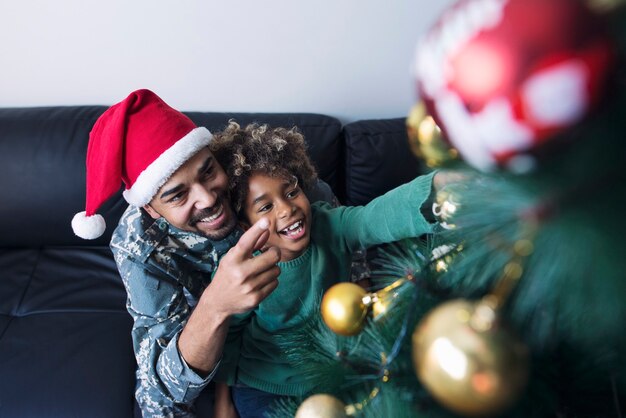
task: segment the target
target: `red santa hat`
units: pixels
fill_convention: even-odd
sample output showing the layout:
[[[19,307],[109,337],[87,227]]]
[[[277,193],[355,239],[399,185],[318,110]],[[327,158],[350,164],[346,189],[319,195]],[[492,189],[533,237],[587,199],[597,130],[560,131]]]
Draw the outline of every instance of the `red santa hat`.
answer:
[[[143,206],[149,203],[161,187],[177,169],[211,141],[212,135],[207,128],[197,126],[185,115],[169,106],[153,92],[145,89],[133,92],[124,100],[108,109],[96,122],[90,134],[86,162],[86,210],[75,215],[71,222],[75,235],[85,239],[95,239],[103,234],[106,226],[103,217],[95,212],[103,203],[118,191],[122,182],[125,186],[124,197],[129,204],[136,206]]]

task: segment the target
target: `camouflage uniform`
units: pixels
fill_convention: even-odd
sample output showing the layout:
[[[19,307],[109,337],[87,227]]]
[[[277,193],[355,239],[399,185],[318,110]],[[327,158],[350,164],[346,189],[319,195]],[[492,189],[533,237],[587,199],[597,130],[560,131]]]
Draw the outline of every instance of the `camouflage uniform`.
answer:
[[[183,231],[172,226],[163,217],[155,221],[141,209],[131,206],[125,212],[112,236],[111,247],[128,296],[127,308],[134,321],[132,336],[138,368],[137,377],[136,399],[145,417],[195,417],[193,403],[214,376],[215,370],[203,378],[196,373],[185,363],[177,348],[178,337],[201,294],[208,284],[219,259],[224,254],[238,241],[242,231],[237,229],[223,240],[213,241],[196,234]]]

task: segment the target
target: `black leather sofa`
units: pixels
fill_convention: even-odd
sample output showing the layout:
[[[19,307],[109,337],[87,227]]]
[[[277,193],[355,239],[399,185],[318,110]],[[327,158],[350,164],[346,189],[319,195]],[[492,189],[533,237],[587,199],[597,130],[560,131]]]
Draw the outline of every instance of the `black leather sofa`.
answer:
[[[85,189],[85,157],[89,131],[106,106],[78,106],[74,107],[0,108],[0,418],[132,417],[134,413],[134,377],[135,363],[130,339],[131,319],[125,309],[125,292],[108,247],[111,232],[126,206],[120,192],[100,210],[107,222],[107,232],[95,241],[85,241],[73,235],[69,222],[75,213],[84,209]],[[195,122],[212,130],[219,130],[232,118],[243,124],[255,121],[277,126],[298,126],[304,134],[321,177],[330,184],[342,203],[353,205],[363,204],[393,187],[411,179],[421,172],[421,165],[409,150],[403,118],[359,121],[344,126],[335,118],[323,115],[294,113],[272,114],[187,112]]]

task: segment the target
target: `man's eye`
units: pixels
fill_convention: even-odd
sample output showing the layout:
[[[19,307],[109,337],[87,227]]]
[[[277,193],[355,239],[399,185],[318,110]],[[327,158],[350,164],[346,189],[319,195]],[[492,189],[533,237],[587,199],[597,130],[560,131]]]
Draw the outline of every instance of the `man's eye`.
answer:
[[[202,174],[202,180],[210,178],[214,173],[214,171],[213,167],[208,167]]]
[[[175,195],[170,199],[169,198],[168,203],[177,203],[181,202],[184,196],[184,193],[182,192]]]

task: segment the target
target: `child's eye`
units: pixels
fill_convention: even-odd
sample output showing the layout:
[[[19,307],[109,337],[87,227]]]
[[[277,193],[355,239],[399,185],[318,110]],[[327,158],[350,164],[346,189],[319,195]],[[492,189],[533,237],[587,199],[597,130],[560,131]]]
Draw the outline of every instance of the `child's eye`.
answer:
[[[266,212],[272,209],[272,204],[267,204],[262,206],[258,209],[258,212]]]
[[[300,190],[297,188],[292,190],[288,192],[287,192],[286,196],[291,199],[292,198],[296,197],[299,193]]]

